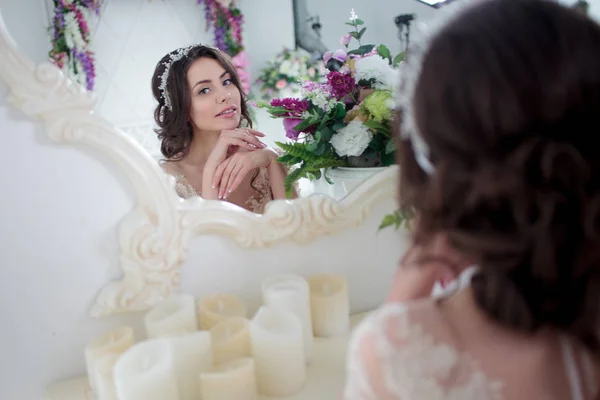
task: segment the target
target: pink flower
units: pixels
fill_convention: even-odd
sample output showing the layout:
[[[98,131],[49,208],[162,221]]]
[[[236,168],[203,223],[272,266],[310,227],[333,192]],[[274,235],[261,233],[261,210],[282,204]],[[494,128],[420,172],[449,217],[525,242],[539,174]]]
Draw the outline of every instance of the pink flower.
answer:
[[[340,39],[340,44],[341,44],[346,47],[348,46],[350,42],[352,37],[350,34],[345,34],[347,35],[343,35]]]
[[[232,59],[232,63],[236,69],[238,73],[240,79],[240,83],[244,92],[245,93],[249,93],[251,84],[250,79],[250,75],[247,70],[249,66],[249,59],[245,51],[241,51],[236,55]]]
[[[287,87],[287,81],[283,79],[277,81],[275,87],[279,90],[281,90]]]
[[[347,54],[345,50],[341,49],[339,49],[334,52],[329,51],[324,54],[323,57],[324,62],[326,63],[332,58],[343,63],[344,62],[345,62],[347,58]]]
[[[283,122],[284,129],[286,133],[286,137],[293,140],[298,140],[298,139],[300,132],[294,129],[298,124],[302,122],[302,120],[301,119],[291,118],[285,118],[284,117]]]

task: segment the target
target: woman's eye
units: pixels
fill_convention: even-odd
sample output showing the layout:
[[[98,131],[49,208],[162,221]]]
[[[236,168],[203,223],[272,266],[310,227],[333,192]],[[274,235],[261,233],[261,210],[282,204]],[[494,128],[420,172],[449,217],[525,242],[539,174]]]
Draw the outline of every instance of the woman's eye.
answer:
[[[210,89],[209,88],[205,88],[201,90],[200,89],[199,94],[205,94],[209,93]]]
[[[223,81],[223,85],[226,86],[230,85],[231,83],[232,85],[232,81],[231,79],[227,79]]]

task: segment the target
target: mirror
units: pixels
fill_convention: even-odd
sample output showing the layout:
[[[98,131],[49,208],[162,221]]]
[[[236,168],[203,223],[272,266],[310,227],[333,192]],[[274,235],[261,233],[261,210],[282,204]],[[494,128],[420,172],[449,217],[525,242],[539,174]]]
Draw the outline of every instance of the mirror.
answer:
[[[96,73],[95,92],[97,96],[96,112],[138,142],[158,162],[166,157],[160,151],[161,143],[155,132],[156,126],[153,115],[157,103],[152,95],[150,81],[157,63],[164,55],[176,48],[198,42],[214,44],[212,23],[204,18],[204,6],[182,1],[144,1],[119,3],[108,0],[102,8],[99,17],[94,20],[93,47],[96,54]],[[239,9],[244,17],[242,39],[250,65],[247,69],[252,85],[249,96],[258,101],[269,101],[258,81],[266,68],[285,48],[293,49],[295,45],[304,46],[294,53],[316,64],[324,51],[344,48],[340,43],[340,37],[355,28],[346,25],[353,6],[367,28],[360,43],[386,44],[394,56],[404,49],[405,44],[394,19],[398,15],[418,13],[423,19],[435,10],[415,1],[396,2],[385,0],[370,3],[366,0],[356,1],[351,5],[342,0],[325,3],[314,0],[285,1],[263,1],[265,7],[269,8],[274,26],[265,26],[262,13],[257,5],[239,0]],[[302,198],[321,193],[340,201],[369,178],[386,169],[385,165],[392,164],[389,160],[384,164],[358,166],[348,165],[328,171],[327,177],[314,180],[302,178],[296,186]],[[289,142],[282,119],[272,119],[266,109],[251,107],[253,126],[267,136],[260,139],[270,147],[277,147],[277,142]],[[173,168],[172,174],[177,178],[181,197],[190,197],[201,191],[202,174],[197,174],[188,179],[187,173],[196,174],[184,168]],[[237,204],[252,210],[240,195],[236,198]],[[291,95],[297,97],[300,93],[282,92],[271,95]],[[328,72],[322,67],[320,81],[326,80],[323,74]],[[354,39],[349,49],[359,47]],[[254,200],[262,196],[254,192]]]
[[[7,86],[7,96],[17,109],[30,117],[41,121],[49,138],[64,145],[78,144],[82,150],[87,146],[105,154],[130,181],[135,198],[135,207],[123,218],[119,228],[120,263],[124,275],[101,289],[91,315],[100,316],[146,309],[167,296],[179,285],[181,269],[192,238],[200,234],[226,236],[243,248],[258,248],[291,242],[303,244],[359,226],[366,220],[374,207],[383,212],[393,211],[398,169],[393,166],[373,175],[357,186],[347,185],[339,199],[318,193],[301,197],[293,201],[273,201],[268,203],[263,214],[253,213],[227,202],[205,200],[198,197],[182,201],[174,190],[175,180],[164,173],[157,160],[155,135],[150,117],[153,107],[149,80],[158,58],[182,44],[211,40],[211,33],[206,31],[202,10],[193,0],[139,0],[127,2],[108,0],[100,11],[101,17],[90,24],[95,48],[95,92],[86,91],[46,59],[45,45],[40,45],[45,31],[36,36],[36,54],[21,49],[11,36],[4,22],[0,17],[0,77]],[[255,77],[262,65],[285,46],[291,48],[294,44],[292,2],[278,0],[240,1],[245,21],[246,50],[252,57],[251,72]],[[365,33],[365,41],[392,43],[399,31],[390,15],[434,12],[433,8],[407,0],[400,4],[386,0],[371,2],[357,0],[355,6],[357,13],[364,9],[365,21],[372,30]],[[310,13],[319,16],[322,42],[329,48],[338,49],[339,34],[349,16],[345,0],[335,0],[327,7],[313,0],[307,3]],[[267,144],[284,139],[285,135],[279,121],[258,116],[258,128],[268,133]],[[9,27],[23,38],[32,34],[11,18]],[[264,23],[264,8],[278,12],[268,25]],[[391,51],[395,52],[402,48],[399,41]],[[53,1],[48,1],[48,10],[52,10]]]

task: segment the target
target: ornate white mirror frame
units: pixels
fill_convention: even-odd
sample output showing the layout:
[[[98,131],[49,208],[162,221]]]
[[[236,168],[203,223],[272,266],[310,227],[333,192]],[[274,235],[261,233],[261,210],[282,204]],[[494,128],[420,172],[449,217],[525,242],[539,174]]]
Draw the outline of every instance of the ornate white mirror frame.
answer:
[[[361,224],[375,203],[384,198],[395,196],[397,167],[391,167],[369,179],[341,201],[322,195],[316,195],[291,201],[280,200],[271,202],[262,216],[222,201],[208,201],[198,198],[182,201],[174,190],[175,179],[165,174],[153,158],[138,143],[93,112],[95,100],[93,95],[72,84],[55,66],[49,63],[36,64],[21,53],[8,31],[0,14],[0,76],[8,87],[8,99],[17,108],[28,116],[41,121],[49,137],[54,141],[65,144],[80,143],[92,146],[108,154],[122,169],[133,186],[137,204],[124,218],[119,228],[120,260],[123,276],[121,280],[109,283],[100,293],[91,312],[94,318],[118,313],[145,310],[165,297],[179,286],[180,272],[190,239],[199,234],[219,234],[233,239],[241,246],[248,248],[270,246],[285,240],[306,243],[324,235],[329,235]]]

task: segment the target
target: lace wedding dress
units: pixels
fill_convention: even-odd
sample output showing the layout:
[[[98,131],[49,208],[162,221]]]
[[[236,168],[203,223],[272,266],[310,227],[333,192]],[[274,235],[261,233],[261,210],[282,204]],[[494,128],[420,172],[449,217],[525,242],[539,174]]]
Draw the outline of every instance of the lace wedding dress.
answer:
[[[343,400],[492,400],[509,399],[503,395],[503,383],[486,374],[476,361],[465,351],[458,350],[452,343],[447,324],[433,298],[404,304],[387,304],[366,318],[356,329],[350,344],[347,368],[347,383],[342,396]],[[575,350],[566,338],[561,339],[564,363],[568,376],[573,400],[591,399],[590,393],[598,393],[591,361],[588,356],[580,369],[575,361]]]
[[[273,197],[269,180],[268,173],[266,168],[260,168],[256,176],[252,181],[252,186],[257,194],[252,195],[245,201],[244,208],[245,208],[252,212],[262,214],[267,203],[273,200]],[[201,196],[188,181],[183,174],[173,174],[176,180],[176,184],[175,188],[177,193],[181,198],[185,199],[197,196]]]

